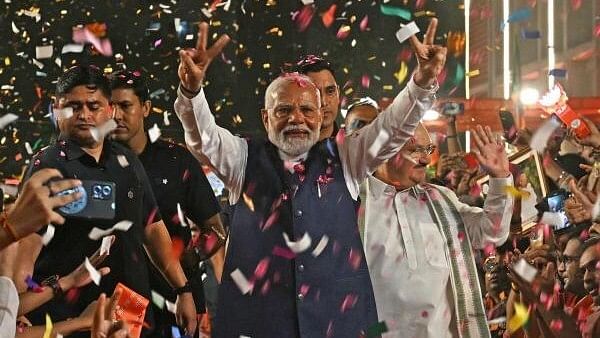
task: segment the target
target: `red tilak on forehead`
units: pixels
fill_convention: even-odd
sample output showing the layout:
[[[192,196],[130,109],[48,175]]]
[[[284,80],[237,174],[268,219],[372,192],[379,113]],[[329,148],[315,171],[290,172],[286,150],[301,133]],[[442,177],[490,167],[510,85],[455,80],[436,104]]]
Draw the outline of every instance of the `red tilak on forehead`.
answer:
[[[293,79],[299,87],[304,88],[311,84],[305,77],[297,72],[292,72],[294,73],[282,73],[281,77]]]

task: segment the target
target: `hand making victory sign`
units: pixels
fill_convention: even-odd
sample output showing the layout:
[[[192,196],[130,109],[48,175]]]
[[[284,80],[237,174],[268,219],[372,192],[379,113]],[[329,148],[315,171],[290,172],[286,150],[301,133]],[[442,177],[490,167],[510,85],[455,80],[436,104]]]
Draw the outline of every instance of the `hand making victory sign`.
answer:
[[[179,51],[180,61],[178,72],[182,87],[187,94],[196,93],[200,91],[205,74],[208,67],[215,57],[220,54],[224,47],[229,43],[230,39],[228,35],[221,35],[217,41],[207,50],[208,29],[209,25],[204,22],[200,23],[196,48],[188,49]]]
[[[435,45],[434,41],[438,23],[438,18],[432,18],[425,34],[422,43],[414,34],[410,39],[410,44],[417,59],[418,65],[417,69],[414,74],[414,80],[417,85],[423,88],[428,88],[435,84],[437,77],[441,72],[444,67],[446,59],[447,48],[439,45]]]

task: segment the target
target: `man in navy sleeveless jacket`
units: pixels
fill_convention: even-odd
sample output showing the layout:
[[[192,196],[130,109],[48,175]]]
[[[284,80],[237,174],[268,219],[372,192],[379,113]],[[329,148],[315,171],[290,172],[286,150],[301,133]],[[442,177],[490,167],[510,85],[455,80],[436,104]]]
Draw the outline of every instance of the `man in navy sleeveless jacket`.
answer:
[[[265,92],[265,108],[260,112],[269,141],[245,140],[216,125],[201,86],[207,66],[230,39],[223,35],[210,49],[206,50],[208,27],[204,22],[200,27],[197,49],[180,51],[179,76],[181,80],[175,110],[183,124],[187,146],[198,159],[208,159],[230,190],[230,203],[235,206],[231,221],[229,243],[219,295],[219,303],[214,337],[358,337],[378,322],[372,287],[357,226],[359,184],[383,162],[394,155],[412,134],[424,112],[432,106],[437,85],[435,80],[444,65],[446,50],[439,46],[422,44],[415,38],[412,43],[420,65],[407,86],[372,124],[347,137],[328,138],[318,142],[323,117],[318,89],[308,77],[295,73],[282,75],[271,83]],[[435,18],[426,35],[435,35]]]

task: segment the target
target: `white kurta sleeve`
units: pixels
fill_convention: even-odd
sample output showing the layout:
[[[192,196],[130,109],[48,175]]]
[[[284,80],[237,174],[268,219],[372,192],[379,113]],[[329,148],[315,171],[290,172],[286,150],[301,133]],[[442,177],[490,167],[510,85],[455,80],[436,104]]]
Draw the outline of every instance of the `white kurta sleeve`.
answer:
[[[15,337],[17,312],[19,304],[19,299],[17,291],[13,281],[9,278],[4,276],[0,276],[0,332],[2,337]]]
[[[234,135],[226,129],[218,126],[215,121],[202,89],[192,100],[185,97],[178,88],[178,96],[174,104],[175,111],[183,126],[186,144],[191,153],[199,160],[206,159],[215,169],[218,175],[223,181],[230,192],[229,199],[231,204],[236,203],[241,194],[243,186],[248,153],[248,145],[245,140]]]
[[[359,194],[359,185],[367,176],[375,171],[377,167],[396,154],[409,138],[413,136],[415,130],[425,111],[431,108],[435,100],[435,93],[438,87],[429,90],[421,88],[411,79],[407,85],[395,98],[390,106],[384,111],[371,123],[358,131],[346,136],[343,142],[338,142],[338,147],[344,171],[345,180],[352,197],[356,200]]]
[[[488,195],[485,200],[483,208],[473,207],[459,201],[455,193],[447,189],[446,195],[453,201],[464,222],[465,227],[474,249],[484,249],[489,243],[497,246],[501,245],[507,240],[509,233],[514,201],[513,197],[506,193],[505,187],[513,184],[512,176],[505,178],[490,178]]]

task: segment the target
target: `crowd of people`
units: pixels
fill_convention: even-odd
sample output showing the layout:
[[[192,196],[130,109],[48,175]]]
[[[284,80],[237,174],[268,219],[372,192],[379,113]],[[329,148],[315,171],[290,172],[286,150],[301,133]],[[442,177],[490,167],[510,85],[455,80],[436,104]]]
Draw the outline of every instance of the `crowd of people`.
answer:
[[[421,118],[435,103],[437,79],[445,64],[446,48],[433,44],[438,20],[432,19],[422,41],[413,35],[409,41],[419,64],[407,85],[386,108],[366,96],[348,105],[344,123],[339,125],[340,94],[333,66],[319,55],[300,58],[294,72],[280,74],[266,89],[261,117],[268,138],[264,140],[242,138],[217,125],[204,94],[203,84],[208,67],[230,39],[223,35],[208,49],[208,24],[201,24],[196,48],[179,51],[179,86],[174,109],[182,124],[186,147],[152,137],[143,123],[153,107],[142,72],[123,70],[106,76],[98,67],[82,65],[70,68],[58,79],[53,112],[58,132],[56,139],[32,159],[15,202],[5,205],[0,227],[0,337],[17,337],[245,337],[600,337],[600,232],[598,204],[600,133],[592,121],[583,119],[592,133],[582,139],[563,127],[554,133],[542,155],[544,181],[548,181],[547,197],[537,194],[528,172],[509,162],[508,150],[528,150],[532,135],[526,128],[509,137],[482,125],[472,130],[473,152],[461,153],[455,118],[448,117],[445,141],[434,142]],[[220,206],[201,165],[215,172],[227,188],[228,203]],[[218,282],[218,295],[206,284],[211,278]]]

